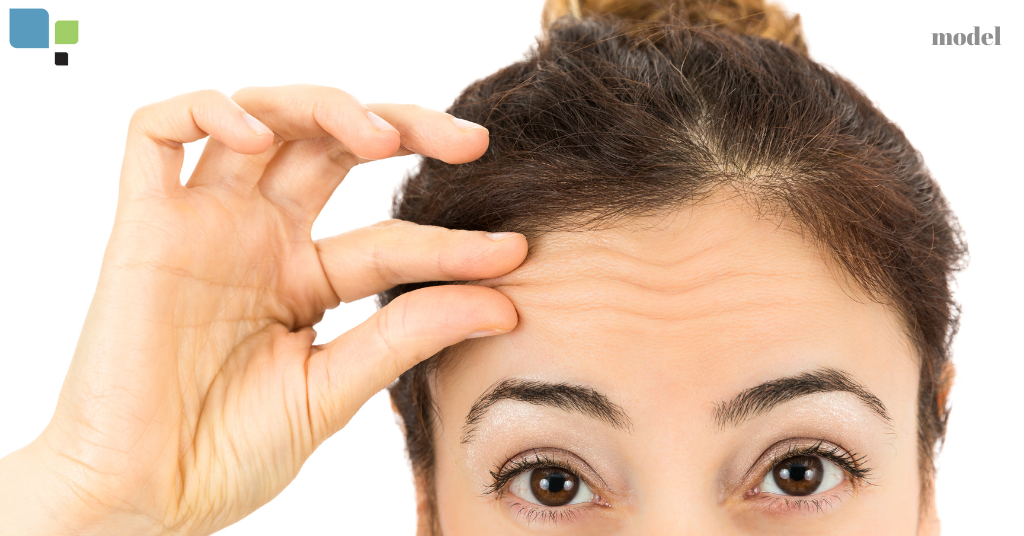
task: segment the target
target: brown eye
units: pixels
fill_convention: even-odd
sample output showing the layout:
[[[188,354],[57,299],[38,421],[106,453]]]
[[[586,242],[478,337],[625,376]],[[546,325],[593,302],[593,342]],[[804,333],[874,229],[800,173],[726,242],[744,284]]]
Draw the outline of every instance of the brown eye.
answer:
[[[547,467],[531,470],[530,481],[531,491],[541,504],[549,506],[561,506],[569,503],[575,496],[579,489],[579,479],[574,475],[560,468]]]
[[[804,455],[789,457],[776,464],[766,476],[761,485],[762,491],[791,496],[805,496],[830,490],[842,482],[844,478],[844,472],[836,464],[829,460],[821,457]]]
[[[823,464],[817,457],[809,456],[796,456],[782,461],[772,469],[773,476],[778,487],[788,495],[802,496],[813,494],[818,488],[823,480],[824,472]]]
[[[548,466],[525,471],[514,478],[509,489],[514,495],[532,503],[554,507],[585,502],[593,500],[594,494],[586,483],[576,475],[569,471],[560,467]]]

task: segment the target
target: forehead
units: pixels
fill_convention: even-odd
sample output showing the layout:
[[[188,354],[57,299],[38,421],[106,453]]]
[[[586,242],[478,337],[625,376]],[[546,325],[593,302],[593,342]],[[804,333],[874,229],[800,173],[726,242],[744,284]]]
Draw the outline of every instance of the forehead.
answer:
[[[762,217],[744,198],[722,196],[660,216],[634,220],[610,229],[552,233],[532,242],[530,255],[520,267],[505,276],[476,282],[496,289],[510,298],[519,313],[520,323],[511,333],[495,337],[468,340],[454,347],[438,379],[439,397],[447,390],[478,394],[496,381],[511,376],[582,382],[606,390],[627,405],[659,407],[658,393],[678,397],[683,392],[709,404],[767,379],[825,366],[841,368],[881,392],[906,389],[888,375],[894,365],[912,373],[911,349],[892,310],[867,298],[804,233],[788,222]]]

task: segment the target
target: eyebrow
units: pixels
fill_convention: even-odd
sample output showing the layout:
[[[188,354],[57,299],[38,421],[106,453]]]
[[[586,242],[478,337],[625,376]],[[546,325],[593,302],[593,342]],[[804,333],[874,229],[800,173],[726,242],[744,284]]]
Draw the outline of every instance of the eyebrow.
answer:
[[[566,411],[580,413],[624,430],[630,430],[632,425],[628,416],[622,408],[608,399],[605,395],[594,389],[583,385],[564,383],[556,383],[513,378],[499,381],[479,397],[468,412],[461,441],[463,445],[471,440],[478,425],[492,406],[501,400],[511,400],[535,405],[552,407]]]
[[[889,424],[892,420],[884,404],[879,399],[844,371],[832,368],[823,368],[789,377],[774,379],[743,391],[729,401],[716,404],[713,416],[720,427],[739,424],[746,420],[767,412],[779,405],[792,400],[818,393],[835,392],[848,392],[855,396],[870,409]]]

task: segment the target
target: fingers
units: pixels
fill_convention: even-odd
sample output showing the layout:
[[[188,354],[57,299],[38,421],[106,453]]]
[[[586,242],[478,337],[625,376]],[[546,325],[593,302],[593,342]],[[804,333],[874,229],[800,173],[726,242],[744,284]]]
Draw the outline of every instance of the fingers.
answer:
[[[414,105],[402,104],[374,104],[366,107],[351,95],[339,89],[324,86],[304,85],[246,88],[234,94],[233,99],[242,107],[269,127],[284,141],[327,136],[337,138],[353,155],[365,160],[383,159],[398,154],[409,154],[399,148],[404,145],[413,151],[451,163],[464,163],[480,157],[487,148],[487,130],[482,126],[455,118],[448,114]]]
[[[472,336],[483,336],[504,333],[514,328],[519,320],[514,306],[502,293],[486,287],[467,285],[445,285],[425,288],[401,295],[366,321],[322,347],[315,347],[307,366],[307,384],[314,441],[317,445],[345,425],[351,417],[371,396],[385,387],[406,370],[444,348]]]
[[[252,175],[252,180],[259,180],[259,186],[263,194],[280,206],[297,209],[300,220],[311,224],[350,169],[366,159],[356,155],[364,154],[352,149],[352,140],[343,137],[329,138],[323,137],[289,142],[266,167],[261,178]],[[395,150],[387,144],[385,151],[393,151],[379,158],[411,154],[412,151],[450,163],[464,163],[477,159],[485,152],[488,145],[488,131],[481,126],[457,119],[448,114],[413,105],[385,104],[373,104],[363,111],[376,113],[398,131],[401,146]],[[265,121],[277,132],[277,119],[263,115],[263,109],[253,109],[247,101],[239,103]],[[325,94],[320,98],[349,100],[351,96],[338,97],[333,93],[339,90],[321,91],[328,88],[316,88]],[[328,100],[321,107],[334,106]],[[318,133],[314,127],[309,133]],[[344,125],[336,128],[344,131]]]
[[[342,302],[349,302],[378,293],[403,283],[430,281],[474,280],[500,276],[514,269],[522,263],[526,256],[528,247],[525,236],[517,233],[506,233],[490,238],[486,232],[455,230],[418,224],[394,219],[317,241],[316,245],[322,265],[333,289]]]
[[[262,195],[273,202],[301,225],[310,227],[330,197],[352,167],[357,164],[357,159],[336,139],[329,137],[320,137],[289,142],[281,146],[274,159],[267,164],[258,185]]]
[[[488,132],[482,126],[455,118],[448,114],[413,105],[377,104],[367,107],[347,93],[335,88],[307,85],[295,85],[267,88],[245,88],[229,99],[218,92],[198,92],[195,99],[199,104],[194,122],[186,121],[185,130],[177,137],[191,142],[204,134],[200,126],[210,122],[209,128],[216,130],[215,139],[208,143],[187,186],[194,187],[214,182],[228,183],[241,192],[248,192],[258,183],[262,194],[291,212],[301,221],[312,222],[350,168],[361,162],[415,152],[451,163],[464,163],[480,157],[488,146]],[[231,122],[218,118],[223,116],[207,109],[215,105],[238,111],[243,109],[252,115],[242,117],[263,133],[269,127],[279,142],[291,141],[283,146],[263,139],[256,144],[245,133],[230,129]],[[181,148],[155,147],[165,156],[160,174],[165,185],[179,182]],[[149,124],[164,125],[182,123],[166,119],[167,111],[161,109],[138,115],[156,119],[139,122],[147,133],[154,130]]]
[[[279,140],[271,144],[270,148],[258,154],[244,154],[233,151],[224,144],[215,139],[210,139],[206,143],[194,170],[185,186],[191,188],[210,183],[221,183],[229,186],[242,194],[249,194],[252,190],[252,186],[262,175],[267,165],[283,146]]]
[[[488,145],[488,130],[480,125],[454,117],[449,114],[410,104],[369,104],[369,108],[397,128],[401,135],[402,145],[422,155],[438,159],[451,164],[465,163],[475,160],[483,155]]]
[[[180,186],[180,174],[183,157],[182,144],[195,141],[209,135],[237,153],[254,154],[265,151],[273,142],[273,133],[224,94],[211,89],[182,95],[137,109],[130,122],[120,186],[124,195],[163,195]]]
[[[276,87],[257,87],[242,89],[233,95],[234,101],[265,124],[284,141],[329,136],[336,138],[353,154],[366,159],[382,159],[394,154],[400,149],[400,135],[396,129],[371,111],[354,97],[344,91],[331,87],[307,85],[291,85]]]
[[[335,88],[310,85],[291,85],[276,87],[253,87],[240,90],[231,97],[236,103],[269,127],[275,134],[278,142],[319,138],[335,138],[346,163],[341,176],[362,159],[378,159],[393,155],[401,149],[398,132],[348,93]],[[221,147],[208,145],[187,185],[193,187],[220,181],[228,182],[240,191],[250,191],[264,175],[273,153],[250,156],[229,154]],[[333,192],[333,188],[329,188],[326,196]],[[284,176],[292,176],[290,172],[285,171]],[[294,158],[287,164],[295,164]]]

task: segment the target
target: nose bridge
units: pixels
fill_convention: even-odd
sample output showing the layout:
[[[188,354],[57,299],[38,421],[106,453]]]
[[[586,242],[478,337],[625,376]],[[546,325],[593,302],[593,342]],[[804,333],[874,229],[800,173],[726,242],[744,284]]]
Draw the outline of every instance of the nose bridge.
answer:
[[[721,516],[721,509],[710,483],[701,481],[699,471],[686,471],[674,468],[665,471],[650,483],[640,502],[642,506],[638,513],[634,534],[638,536],[689,536],[724,535],[732,533]]]
[[[661,508],[656,512],[650,512],[637,527],[635,534],[639,536],[693,536],[724,535],[730,533],[704,508],[689,508],[681,503],[668,508]]]
[[[636,439],[641,444],[634,453],[636,457],[631,465],[636,468],[632,502],[635,509],[630,533],[639,536],[697,536],[734,534],[736,530],[731,526],[721,503],[721,476],[718,470],[723,464],[721,450],[708,448],[709,442],[706,432],[705,413],[699,409],[704,397],[682,393],[674,396],[673,404],[667,408],[650,409],[651,413],[657,415],[657,426],[644,427]],[[670,375],[662,380],[653,380],[659,391],[678,392],[677,379]]]

